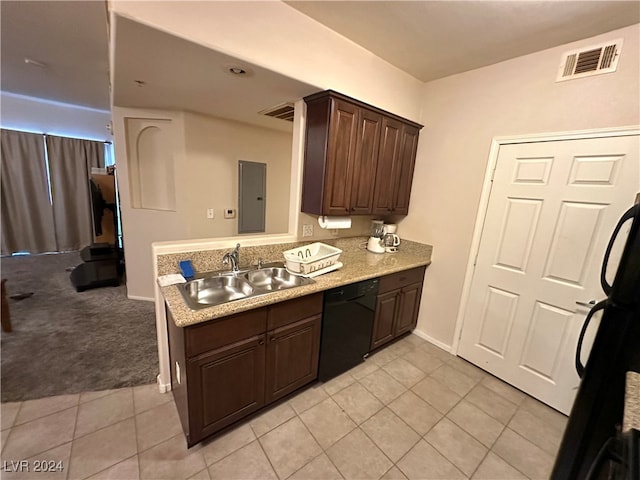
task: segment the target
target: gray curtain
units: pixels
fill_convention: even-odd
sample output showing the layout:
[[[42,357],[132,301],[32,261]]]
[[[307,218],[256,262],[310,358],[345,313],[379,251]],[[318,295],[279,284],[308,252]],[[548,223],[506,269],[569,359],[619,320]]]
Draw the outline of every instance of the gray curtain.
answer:
[[[91,199],[89,179],[92,166],[104,168],[104,143],[100,142],[52,136],[47,136],[46,141],[52,192],[56,242],[59,251],[77,250],[89,245],[94,241]]]
[[[9,254],[19,251],[27,251],[37,253],[57,251],[52,208],[50,204],[43,135],[2,129],[0,133],[1,155],[0,159],[1,177],[1,254]]]

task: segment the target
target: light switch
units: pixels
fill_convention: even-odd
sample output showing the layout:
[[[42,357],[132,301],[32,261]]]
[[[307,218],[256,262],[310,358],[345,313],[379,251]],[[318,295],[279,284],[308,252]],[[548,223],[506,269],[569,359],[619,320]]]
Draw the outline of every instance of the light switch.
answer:
[[[213,219],[215,218],[214,209],[212,208],[208,208],[207,211],[207,219]]]

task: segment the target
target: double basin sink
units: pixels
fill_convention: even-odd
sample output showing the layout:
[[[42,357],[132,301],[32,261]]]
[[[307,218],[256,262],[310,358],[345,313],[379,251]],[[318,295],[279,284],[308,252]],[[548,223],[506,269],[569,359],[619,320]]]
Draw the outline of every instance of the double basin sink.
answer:
[[[198,278],[179,285],[180,290],[187,305],[192,309],[196,310],[237,300],[244,299],[273,292],[314,283],[311,279],[290,274],[284,267],[274,267],[260,268],[235,272],[227,271],[204,274],[202,278]]]

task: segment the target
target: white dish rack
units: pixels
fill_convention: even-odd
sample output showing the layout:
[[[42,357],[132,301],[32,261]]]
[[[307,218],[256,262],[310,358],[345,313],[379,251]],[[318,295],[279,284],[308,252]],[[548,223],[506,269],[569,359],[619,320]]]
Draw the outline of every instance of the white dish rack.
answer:
[[[287,270],[292,273],[296,274],[307,275],[317,271],[327,269],[335,264],[342,253],[340,249],[320,242],[316,242],[311,244],[285,251],[283,253]]]

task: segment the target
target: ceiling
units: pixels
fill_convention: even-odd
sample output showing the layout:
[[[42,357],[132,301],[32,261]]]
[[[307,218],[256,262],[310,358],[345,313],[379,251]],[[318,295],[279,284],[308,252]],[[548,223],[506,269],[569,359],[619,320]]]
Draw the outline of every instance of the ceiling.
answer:
[[[588,37],[640,22],[640,1],[479,1],[285,1],[291,6],[422,81],[428,81]],[[313,86],[252,65],[241,65],[250,73],[239,78],[228,73],[228,67],[239,63],[231,57],[120,17],[116,21],[116,51],[114,71],[114,104],[124,106],[182,109],[282,129],[290,128],[287,122],[266,117],[256,112],[319,90]],[[1,0],[0,4],[1,28],[1,86],[3,91],[104,110],[109,110],[108,42],[106,1],[15,1]],[[25,63],[26,57],[44,65]],[[135,80],[141,80],[146,83],[139,87]]]
[[[335,1],[306,1],[284,1],[289,5],[356,43],[416,78],[425,82],[451,75],[593,36],[640,22],[640,1],[557,1]]]
[[[116,17],[114,81],[114,105],[131,107],[185,110],[239,121],[277,130],[291,131],[293,123],[263,115],[259,112],[293,101],[320,90],[319,88],[245,62],[239,62],[235,58],[121,17]],[[230,73],[230,68],[241,68],[247,73],[236,75]]]
[[[106,3],[99,1],[15,1],[1,0],[0,5],[0,56],[1,60],[0,83],[3,92],[8,92],[109,111],[108,34]],[[24,59],[30,59],[41,64],[26,63]]]

